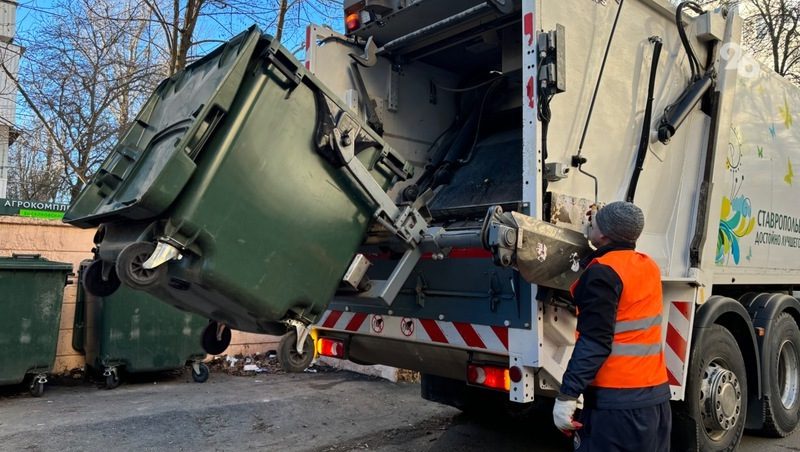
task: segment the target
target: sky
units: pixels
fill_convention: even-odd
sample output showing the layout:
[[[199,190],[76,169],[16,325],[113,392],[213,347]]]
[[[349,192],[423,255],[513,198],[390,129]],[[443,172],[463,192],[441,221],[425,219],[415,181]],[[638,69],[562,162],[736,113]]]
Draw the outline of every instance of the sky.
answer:
[[[18,5],[16,13],[17,37],[17,44],[23,45],[36,37],[36,29],[59,19],[63,13],[57,6],[57,0],[18,0]],[[214,18],[221,26],[211,21],[200,22],[195,33],[196,40],[207,40],[211,41],[192,49],[191,55],[197,57],[210,52],[224,41],[252,25],[252,20],[247,18],[239,18],[224,14]],[[291,51],[300,59],[304,59],[304,48],[305,29],[285,29],[283,41],[285,47]],[[315,23],[326,24],[341,32],[343,28],[343,20],[339,17],[325,17],[321,15],[314,17],[315,7],[305,9],[313,16],[309,19]],[[16,116],[18,124],[25,121],[25,117],[30,117],[32,113],[22,99],[18,99]],[[267,28],[265,32],[274,34],[274,29]],[[23,53],[21,65],[25,66],[25,57]],[[337,8],[336,11],[342,14],[341,10]]]
[[[21,36],[31,36],[31,32],[40,26],[58,18],[63,13],[55,6],[56,0],[19,0],[17,11],[17,33]],[[207,23],[197,30],[200,39],[216,39],[225,40],[252,25],[252,21],[248,19],[240,20],[230,17],[220,19],[224,26],[235,32],[229,34],[220,32],[221,27],[214,27],[214,23]],[[303,41],[305,36],[304,30],[287,30],[283,42],[286,47],[302,58]],[[311,15],[310,20],[315,23],[328,25],[338,31],[343,32],[343,21],[340,17],[328,18],[318,14],[314,18],[314,8],[307,8]],[[210,52],[217,44],[211,44],[196,49],[196,54],[200,55]],[[275,30],[266,29],[267,34]]]

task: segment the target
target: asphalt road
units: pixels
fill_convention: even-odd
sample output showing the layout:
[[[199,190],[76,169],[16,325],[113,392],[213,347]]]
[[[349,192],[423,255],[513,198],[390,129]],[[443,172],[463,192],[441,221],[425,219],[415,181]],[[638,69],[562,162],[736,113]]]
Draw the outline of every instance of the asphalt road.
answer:
[[[264,374],[247,377],[237,377],[215,372],[205,384],[193,383],[189,374],[142,376],[113,390],[105,390],[88,383],[73,385],[50,385],[42,398],[32,398],[23,389],[12,387],[0,388],[0,450],[59,451],[174,450],[216,451],[243,450],[336,452],[366,450],[386,452],[413,451],[571,451],[571,442],[556,432],[547,413],[521,421],[507,422],[470,418],[451,408],[421,400],[418,385],[409,383],[397,384],[344,372],[289,374]],[[778,440],[746,436],[739,451],[800,451],[800,434],[796,433],[789,438]]]

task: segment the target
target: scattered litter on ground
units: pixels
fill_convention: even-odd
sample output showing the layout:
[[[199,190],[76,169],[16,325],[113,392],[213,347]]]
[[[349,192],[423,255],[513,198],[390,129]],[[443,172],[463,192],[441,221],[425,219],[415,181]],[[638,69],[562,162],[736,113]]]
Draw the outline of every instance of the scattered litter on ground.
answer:
[[[266,374],[281,374],[285,373],[279,362],[275,351],[267,351],[269,352],[249,355],[238,354],[233,356],[227,355],[222,355],[215,357],[207,363],[212,372],[222,372],[230,375],[243,376],[252,376]],[[315,373],[323,373],[338,372],[339,370],[329,366],[320,364],[313,364],[304,372]]]
[[[398,369],[397,377],[397,381],[400,382],[419,383],[421,380],[420,374],[419,372],[406,369]]]

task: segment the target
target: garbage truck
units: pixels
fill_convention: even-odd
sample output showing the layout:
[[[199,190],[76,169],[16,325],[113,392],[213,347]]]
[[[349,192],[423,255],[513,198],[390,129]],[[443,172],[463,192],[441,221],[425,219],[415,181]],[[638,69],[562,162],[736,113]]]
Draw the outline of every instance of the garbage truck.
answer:
[[[83,227],[97,227],[95,261],[83,275],[86,289],[101,296],[125,284],[213,320],[204,336],[205,347],[219,348],[232,328],[285,335],[278,354],[286,367],[301,369],[319,355],[366,364],[382,364],[420,371],[423,398],[473,411],[500,409],[517,413],[556,395],[575,342],[576,312],[567,288],[580,276],[580,261],[591,252],[584,233],[588,212],[614,200],[631,200],[643,209],[647,224],[637,246],[660,266],[663,292],[662,338],[673,402],[673,443],[681,450],[734,450],[746,428],[781,438],[796,430],[800,405],[800,304],[793,294],[799,280],[800,212],[793,175],[800,135],[792,119],[800,104],[799,89],[741,51],[741,19],[735,10],[656,0],[519,1],[515,0],[344,0],[345,33],[316,25],[307,28],[305,63],[301,63],[269,37],[252,28],[161,84],[117,147],[65,214],[65,221]]]
[[[419,170],[417,177],[394,188],[398,202],[411,202],[430,189],[435,193],[425,206],[430,229],[411,264],[395,241],[369,237],[350,269],[363,279],[340,289],[313,330],[318,353],[366,364],[384,364],[421,371],[423,398],[481,412],[494,400],[507,409],[521,410],[536,398],[556,395],[575,341],[576,314],[567,292],[582,242],[568,234],[584,230],[587,210],[611,201],[628,200],[643,208],[647,222],[637,248],[653,257],[661,268],[664,301],[663,344],[673,402],[675,446],[681,450],[733,450],[747,428],[780,437],[796,430],[800,405],[799,304],[793,293],[800,280],[800,206],[794,173],[800,132],[792,118],[800,108],[800,89],[742,51],[742,19],[731,9],[702,9],[691,1],[678,5],[659,0],[479,1],[344,1],[345,34],[312,25],[307,38],[307,68],[343,99]],[[387,280],[394,290],[375,291]]]

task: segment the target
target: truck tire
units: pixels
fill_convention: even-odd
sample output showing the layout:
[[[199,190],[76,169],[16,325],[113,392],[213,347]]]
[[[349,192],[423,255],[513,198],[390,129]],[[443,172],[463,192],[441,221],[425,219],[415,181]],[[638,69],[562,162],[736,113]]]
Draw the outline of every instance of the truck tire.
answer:
[[[734,451],[738,445],[744,432],[747,402],[747,376],[743,357],[736,341],[732,334],[724,327],[714,324],[701,337],[701,343],[695,344],[692,350],[684,405],[688,411],[688,417],[693,420],[697,430],[697,444],[700,451]]]
[[[768,355],[763,358],[769,372],[768,394],[763,400],[764,405],[765,421],[762,432],[770,436],[779,437],[785,437],[792,433],[797,427],[800,408],[800,331],[793,317],[787,313],[782,313],[776,320],[769,335],[769,341],[767,345]]]

